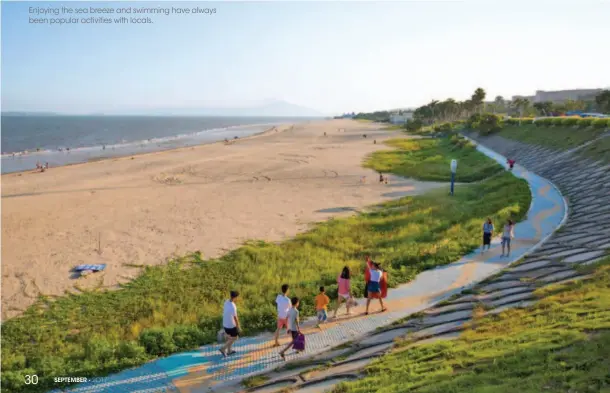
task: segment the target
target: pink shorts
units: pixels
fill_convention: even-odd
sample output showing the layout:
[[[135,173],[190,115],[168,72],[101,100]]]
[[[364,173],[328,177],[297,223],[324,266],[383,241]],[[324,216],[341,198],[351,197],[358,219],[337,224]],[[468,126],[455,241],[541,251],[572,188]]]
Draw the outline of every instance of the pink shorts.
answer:
[[[280,329],[283,327],[287,327],[288,324],[287,323],[288,319],[286,318],[278,318],[277,323],[277,328]]]
[[[347,300],[350,299],[350,294],[339,294],[339,297],[340,295],[343,299]]]

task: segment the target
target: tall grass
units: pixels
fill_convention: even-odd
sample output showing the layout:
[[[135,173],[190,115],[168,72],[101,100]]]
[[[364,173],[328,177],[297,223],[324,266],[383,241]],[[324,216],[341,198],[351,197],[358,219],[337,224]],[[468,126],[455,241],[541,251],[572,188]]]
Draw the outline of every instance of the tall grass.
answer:
[[[404,176],[425,180],[438,181],[449,181],[451,176],[450,169],[450,163],[452,159],[458,159],[458,167],[456,181],[461,182],[471,182],[484,179],[503,170],[499,164],[489,159],[464,138],[455,135],[450,138],[432,139],[392,139],[386,143],[395,149],[374,152],[369,159],[365,161],[365,166],[380,172],[390,172]]]
[[[52,382],[55,376],[88,376],[102,375],[139,364],[159,356],[212,342],[219,327],[222,303],[231,289],[240,290],[239,312],[246,335],[273,328],[275,319],[273,300],[283,282],[290,284],[292,293],[302,298],[302,314],[313,315],[313,299],[319,285],[325,285],[330,296],[336,297],[336,278],[342,267],[348,264],[355,273],[355,291],[362,291],[363,256],[369,254],[381,261],[389,273],[391,286],[406,282],[423,270],[455,261],[479,245],[481,223],[487,215],[501,221],[509,217],[519,220],[526,214],[531,198],[527,183],[508,174],[502,174],[479,183],[459,187],[454,197],[447,196],[447,190],[438,190],[422,196],[404,198],[381,205],[375,212],[322,223],[291,240],[276,244],[254,240],[218,259],[205,260],[197,253],[178,258],[163,266],[147,267],[138,278],[114,291],[95,291],[53,299],[43,297],[22,316],[5,322],[2,331],[2,388],[14,392],[37,392],[60,386]],[[470,162],[474,153],[465,145],[455,153],[461,162]],[[428,156],[433,156],[429,142],[423,141],[407,144],[417,150],[428,149]],[[384,162],[388,172],[405,174],[398,160],[395,164]],[[24,375],[37,374],[40,380],[37,386],[23,384]],[[483,167],[494,167],[491,162],[475,155]],[[445,154],[444,145],[437,145],[437,156]],[[421,178],[430,173],[422,170]],[[373,157],[371,165],[378,165]]]
[[[514,309],[495,315],[475,319],[472,325],[456,340],[423,345],[401,350],[411,343],[407,340],[400,345],[395,353],[381,358],[367,369],[367,376],[361,380],[341,385],[334,389],[335,393],[405,392],[422,393],[469,392],[478,393],[608,392],[610,388],[608,361],[610,357],[610,257],[598,268],[592,281],[550,286],[537,291],[540,302],[527,309]]]

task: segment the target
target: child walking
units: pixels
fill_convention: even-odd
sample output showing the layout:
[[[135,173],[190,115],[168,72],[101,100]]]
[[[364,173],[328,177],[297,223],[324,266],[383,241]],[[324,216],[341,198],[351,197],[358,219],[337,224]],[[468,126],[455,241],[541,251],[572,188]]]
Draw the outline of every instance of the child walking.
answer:
[[[301,333],[300,330],[298,305],[299,307],[299,298],[294,296],[291,300],[292,307],[290,309],[288,313],[288,330],[292,336],[292,340],[283,350],[279,352],[280,357],[285,361],[285,352],[293,346],[296,339]]]
[[[316,327],[321,328],[320,324],[326,322],[327,318],[328,318],[327,313],[327,307],[330,302],[329,297],[325,294],[325,290],[324,286],[320,286],[319,290],[320,292],[315,298],[316,309],[317,311],[317,319],[318,321]]]
[[[274,337],[275,342],[274,346],[280,346],[279,339],[280,332],[282,328],[287,328],[288,323],[287,319],[288,317],[288,313],[291,307],[291,301],[288,296],[289,288],[289,284],[283,284],[281,288],[281,294],[278,294],[275,301],[277,306],[277,328]]]

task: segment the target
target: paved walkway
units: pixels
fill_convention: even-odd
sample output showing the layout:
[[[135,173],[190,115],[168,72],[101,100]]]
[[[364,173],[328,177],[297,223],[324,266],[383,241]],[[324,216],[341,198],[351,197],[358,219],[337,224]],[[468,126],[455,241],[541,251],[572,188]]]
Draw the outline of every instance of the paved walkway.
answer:
[[[566,208],[562,195],[550,182],[516,165],[513,171],[515,176],[526,179],[531,187],[533,199],[527,218],[515,226],[515,238],[510,258],[500,257],[501,249],[498,239],[493,240],[491,250],[482,253],[478,250],[451,264],[421,273],[411,282],[389,291],[387,302],[389,311],[384,313],[374,313],[365,317],[361,314],[363,310],[361,305],[354,312],[354,316],[348,317],[344,315],[324,326],[323,330],[314,329],[312,321],[306,322],[307,349],[303,354],[287,356],[289,361],[312,357],[334,347],[359,338],[416,312],[421,311],[479,282],[533,251],[559,227],[566,216]],[[271,335],[267,334],[259,336],[240,339],[234,347],[238,353],[226,359],[218,352],[218,345],[204,346],[195,351],[176,354],[106,378],[103,383],[86,383],[66,391],[73,392],[136,392],[140,393],[167,392],[178,392],[183,393],[232,391],[229,387],[245,377],[274,369],[284,364],[278,356],[278,349],[272,347]],[[506,159],[493,151],[477,145],[479,150],[505,166]],[[371,312],[378,310],[378,304],[372,304]]]

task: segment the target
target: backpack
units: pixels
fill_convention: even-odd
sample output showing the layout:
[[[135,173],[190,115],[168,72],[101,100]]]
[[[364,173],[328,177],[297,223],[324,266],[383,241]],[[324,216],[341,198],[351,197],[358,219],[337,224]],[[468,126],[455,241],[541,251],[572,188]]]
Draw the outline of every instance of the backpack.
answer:
[[[305,337],[303,334],[299,334],[294,341],[293,348],[294,349],[298,351],[303,351],[305,348]]]

